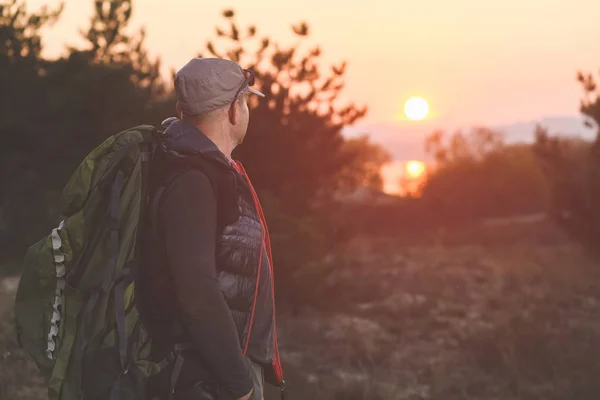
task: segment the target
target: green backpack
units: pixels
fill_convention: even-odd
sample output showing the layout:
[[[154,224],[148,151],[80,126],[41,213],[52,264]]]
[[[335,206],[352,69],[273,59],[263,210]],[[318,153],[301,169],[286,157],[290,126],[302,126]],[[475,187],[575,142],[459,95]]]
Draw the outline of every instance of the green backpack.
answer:
[[[141,216],[147,203],[147,183],[149,166],[158,136],[154,126],[142,125],[114,135],[92,151],[75,171],[64,189],[61,200],[64,219],[52,233],[27,250],[15,303],[17,337],[21,345],[33,358],[47,381],[49,400],[141,400],[146,398],[145,389],[149,377],[165,366],[149,359],[151,345],[148,333],[141,322],[140,312],[134,300],[139,248],[136,244],[143,220]]]

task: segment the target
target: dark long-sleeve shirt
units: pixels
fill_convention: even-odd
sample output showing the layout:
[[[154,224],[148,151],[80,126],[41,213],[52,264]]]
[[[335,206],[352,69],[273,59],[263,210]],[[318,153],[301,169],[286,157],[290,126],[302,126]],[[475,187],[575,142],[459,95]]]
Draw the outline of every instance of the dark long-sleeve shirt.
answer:
[[[181,323],[195,345],[204,365],[211,371],[221,384],[221,398],[238,398],[250,392],[253,386],[250,372],[241,350],[237,333],[230,311],[221,292],[217,279],[215,254],[217,225],[217,203],[216,196],[207,177],[200,172],[192,170],[184,173],[174,181],[163,195],[158,215],[163,237],[169,271],[174,287]]]

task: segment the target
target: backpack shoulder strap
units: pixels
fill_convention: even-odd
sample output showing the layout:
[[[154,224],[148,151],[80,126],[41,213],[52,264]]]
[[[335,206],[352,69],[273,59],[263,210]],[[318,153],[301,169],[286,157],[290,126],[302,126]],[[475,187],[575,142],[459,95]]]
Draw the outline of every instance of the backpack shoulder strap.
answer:
[[[193,161],[185,157],[178,157],[162,153],[158,158],[154,176],[152,175],[153,185],[150,189],[148,213],[149,222],[155,235],[160,238],[159,232],[158,215],[162,199],[164,194],[177,179],[185,173],[192,170],[200,171],[207,177],[217,197],[217,204],[221,207],[224,188],[229,187],[228,182],[234,182],[221,167],[217,166],[214,162],[201,156],[195,156]]]

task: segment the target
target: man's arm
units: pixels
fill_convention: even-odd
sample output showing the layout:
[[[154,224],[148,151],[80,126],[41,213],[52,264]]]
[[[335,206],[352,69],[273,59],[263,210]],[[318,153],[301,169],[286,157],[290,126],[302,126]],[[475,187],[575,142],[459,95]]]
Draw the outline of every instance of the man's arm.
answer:
[[[176,179],[163,195],[159,215],[164,234],[167,260],[181,312],[180,319],[209,369],[222,384],[221,398],[226,399],[246,398],[253,388],[253,382],[242,353],[235,325],[230,311],[220,290],[216,275],[215,256],[217,225],[217,203],[215,193],[207,177],[199,171],[188,171]]]

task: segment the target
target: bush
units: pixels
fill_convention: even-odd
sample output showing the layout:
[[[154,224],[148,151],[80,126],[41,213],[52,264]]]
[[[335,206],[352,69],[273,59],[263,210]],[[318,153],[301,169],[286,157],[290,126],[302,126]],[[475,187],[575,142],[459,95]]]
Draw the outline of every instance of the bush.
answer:
[[[583,244],[591,251],[600,255],[600,249],[598,245],[600,238],[600,210],[597,205],[600,204],[600,154],[598,150],[598,143],[592,143],[577,139],[570,139],[558,137],[551,137],[546,130],[539,128],[536,132],[536,142],[535,149],[538,156],[544,163],[544,171],[551,185],[552,201],[551,215],[564,230],[575,239]]]
[[[588,118],[586,122],[589,127],[595,126],[597,131],[595,140],[589,142],[579,139],[569,139],[558,137],[551,137],[548,131],[540,127],[536,128],[536,141],[535,148],[537,156],[544,162],[544,172],[551,185],[552,195],[552,216],[568,234],[580,242],[590,251],[600,256],[600,209],[598,205],[600,201],[600,93],[593,75],[579,72],[577,78],[583,89],[584,93],[579,110]]]
[[[505,217],[547,211],[549,198],[548,183],[535,156],[531,146],[526,144],[508,145],[503,142],[500,133],[483,128],[476,128],[467,136],[458,131],[444,144],[443,134],[438,132],[428,138],[426,147],[436,159],[436,166],[426,180],[421,191],[423,206],[440,221],[459,222],[473,221],[483,218]]]

